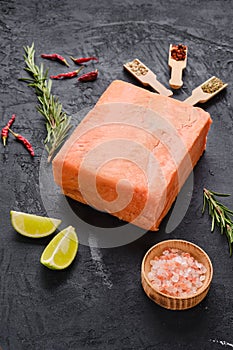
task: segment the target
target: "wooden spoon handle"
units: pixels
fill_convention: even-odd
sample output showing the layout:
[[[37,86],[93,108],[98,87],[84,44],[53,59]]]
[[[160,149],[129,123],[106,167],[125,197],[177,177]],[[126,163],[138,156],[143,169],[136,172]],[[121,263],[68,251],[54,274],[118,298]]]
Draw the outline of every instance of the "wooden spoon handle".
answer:
[[[193,93],[192,95],[183,101],[184,102],[188,104],[193,106],[193,105],[197,104],[200,100],[200,98],[199,94],[197,94]]]
[[[150,79],[148,82],[149,85],[160,94],[164,96],[169,96],[173,95],[173,92],[172,91],[168,89],[164,86],[156,79]]]
[[[183,84],[182,77],[182,69],[180,68],[172,68],[171,71],[171,79],[169,81],[170,86],[175,89],[176,89],[180,88]]]

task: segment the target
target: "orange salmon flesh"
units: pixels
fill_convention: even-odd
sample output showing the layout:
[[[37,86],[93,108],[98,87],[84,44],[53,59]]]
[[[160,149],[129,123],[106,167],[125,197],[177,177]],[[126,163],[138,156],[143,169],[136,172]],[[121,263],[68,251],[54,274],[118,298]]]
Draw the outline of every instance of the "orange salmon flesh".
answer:
[[[200,108],[194,107],[172,98],[159,95],[125,82],[116,80],[111,83],[93,108],[76,128],[70,137],[53,160],[53,172],[55,182],[61,187],[63,194],[80,202],[90,205],[99,210],[107,212],[125,221],[147,230],[156,231],[194,167],[205,150],[208,131],[212,121],[209,114]]]

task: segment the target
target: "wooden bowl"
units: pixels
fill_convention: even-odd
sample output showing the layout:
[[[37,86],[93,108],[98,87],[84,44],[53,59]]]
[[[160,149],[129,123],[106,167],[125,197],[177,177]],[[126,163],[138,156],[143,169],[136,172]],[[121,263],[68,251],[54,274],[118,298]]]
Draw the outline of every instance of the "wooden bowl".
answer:
[[[148,297],[161,306],[168,309],[175,310],[183,310],[188,309],[193,307],[202,301],[206,295],[210,287],[212,279],[213,273],[213,269],[212,264],[208,256],[201,248],[194,244],[190,242],[182,240],[165,240],[153,246],[148,250],[143,259],[141,269],[141,282],[144,290]],[[155,256],[160,256],[166,248],[173,248],[182,250],[182,251],[190,253],[197,261],[201,263],[205,266],[207,270],[205,279],[202,286],[198,290],[195,294],[188,297],[178,297],[170,296],[155,289],[148,278],[148,273],[151,269],[150,260],[153,260]]]

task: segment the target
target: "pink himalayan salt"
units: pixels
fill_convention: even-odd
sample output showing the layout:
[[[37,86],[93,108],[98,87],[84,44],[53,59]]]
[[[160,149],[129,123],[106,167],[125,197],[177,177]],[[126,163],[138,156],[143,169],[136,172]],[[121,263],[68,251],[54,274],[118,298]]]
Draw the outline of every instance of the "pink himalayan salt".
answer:
[[[172,248],[167,248],[169,249],[164,250],[161,256],[157,257],[150,261],[151,266],[151,270],[148,274],[148,278],[153,286],[153,287],[162,292],[171,296],[180,297],[187,297],[197,293],[198,289],[202,286],[204,281],[206,277],[205,273],[207,271],[204,265],[196,260],[188,253],[181,250]]]

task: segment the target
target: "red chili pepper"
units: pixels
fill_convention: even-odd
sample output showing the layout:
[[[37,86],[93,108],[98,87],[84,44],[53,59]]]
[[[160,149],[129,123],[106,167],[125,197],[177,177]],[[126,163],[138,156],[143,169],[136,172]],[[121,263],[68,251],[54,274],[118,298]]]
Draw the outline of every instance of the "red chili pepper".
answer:
[[[98,58],[93,56],[92,57],[88,57],[74,58],[71,56],[70,57],[73,61],[74,62],[77,64],[80,64],[88,62],[92,60],[94,60],[98,62]]]
[[[78,78],[78,81],[82,82],[93,81],[97,79],[98,74],[98,70],[97,69],[94,71],[89,72],[85,74],[84,74]]]
[[[55,60],[64,64],[68,67],[69,67],[69,65],[64,57],[60,55],[55,53],[56,54],[41,54],[41,57],[45,59]]]
[[[80,69],[70,72],[66,73],[62,73],[55,76],[50,76],[51,79],[64,79],[76,77],[83,67],[78,68]]]
[[[19,134],[15,133],[9,128],[8,130],[12,133],[12,134],[18,141],[22,142],[25,147],[29,152],[31,155],[32,156],[36,155],[35,154],[33,148],[31,144],[26,138]]]
[[[9,129],[13,123],[16,117],[14,113],[11,118],[8,122],[6,126],[2,129],[1,134],[1,135],[3,142],[4,147],[6,146],[6,142],[8,137],[9,131]]]

